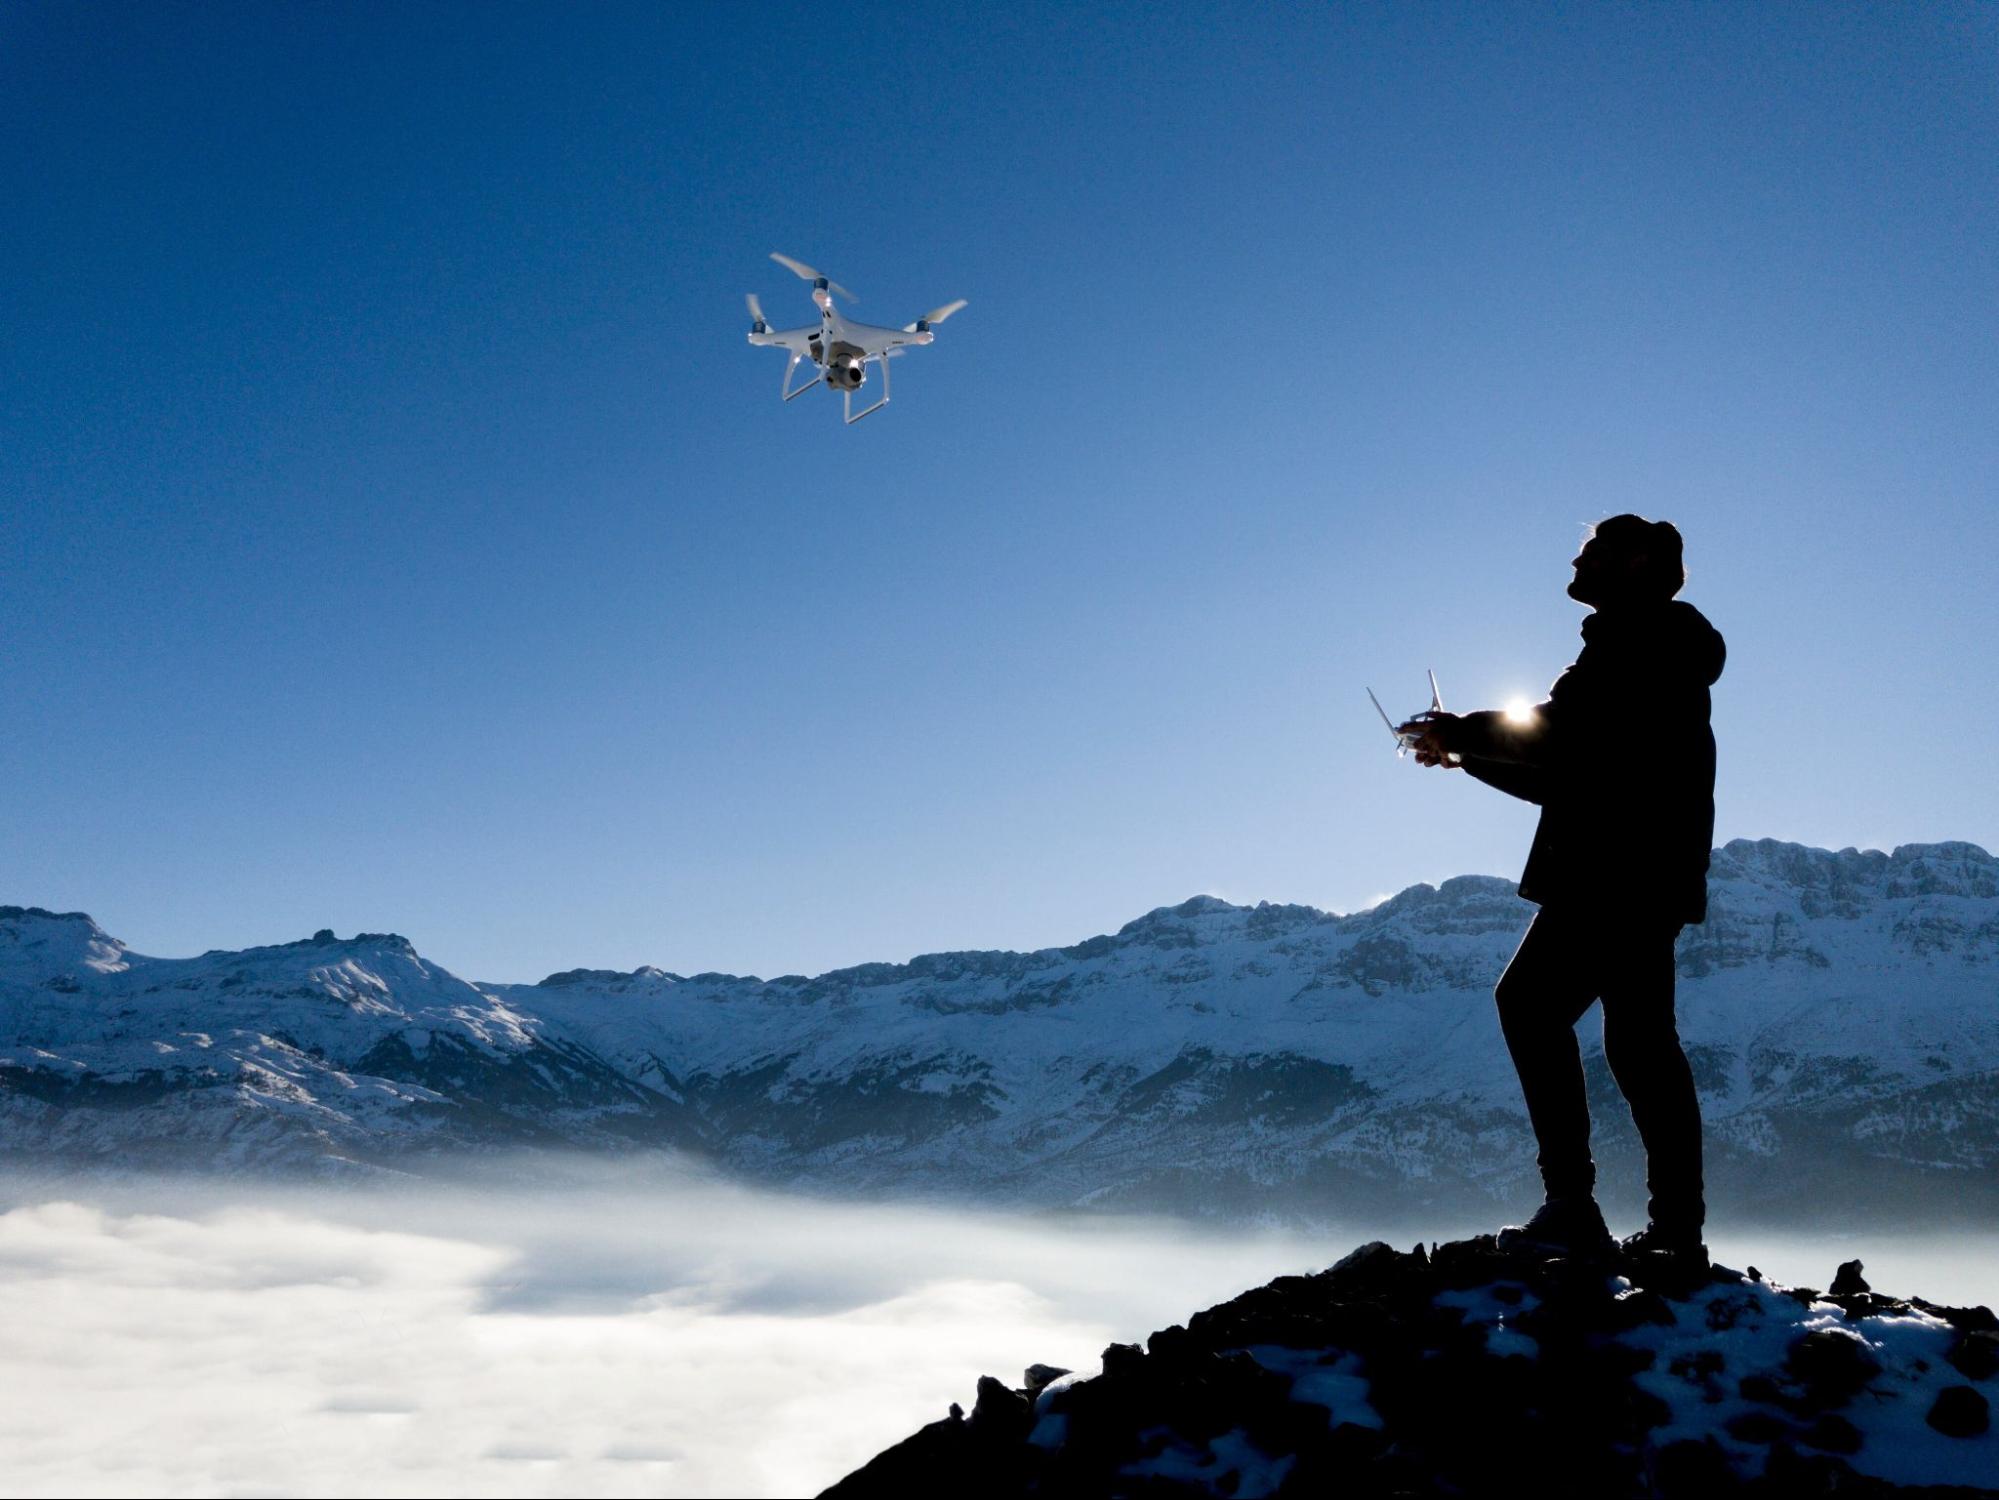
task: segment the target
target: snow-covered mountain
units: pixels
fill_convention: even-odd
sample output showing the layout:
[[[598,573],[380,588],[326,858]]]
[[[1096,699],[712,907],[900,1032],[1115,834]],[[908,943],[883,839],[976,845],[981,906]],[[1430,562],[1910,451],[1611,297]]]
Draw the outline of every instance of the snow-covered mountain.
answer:
[[[1489,994],[1530,913],[1504,879],[1470,876],[1412,889],[1357,915],[1198,897],[1065,949],[937,954],[803,978],[570,970],[533,985],[470,983],[424,961],[403,937],[364,933],[170,961],[132,954],[83,915],[0,907],[0,1127],[12,1158],[69,1164],[421,1169],[451,1153],[528,1146],[681,1148],[758,1179],[819,1188],[947,1194],[1043,1205],[1097,1203],[1215,1212],[1429,1210],[1528,1191],[1533,1150]],[[1999,1212],[1999,861],[1971,844],[1910,845],[1888,854],[1737,840],[1715,854],[1711,919],[1680,942],[1682,1028],[1703,1094],[1717,1196],[1781,1210],[1776,1183],[1799,1204],[1927,1182]],[[1635,1139],[1597,1048],[1586,1044],[1609,1197],[1636,1192]]]

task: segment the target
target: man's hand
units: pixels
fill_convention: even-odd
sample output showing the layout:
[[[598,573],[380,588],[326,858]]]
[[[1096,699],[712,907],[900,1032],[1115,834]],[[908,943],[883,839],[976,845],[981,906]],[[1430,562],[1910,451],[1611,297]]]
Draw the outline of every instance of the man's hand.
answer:
[[[1447,769],[1457,768],[1459,764],[1453,742],[1460,722],[1459,716],[1444,711],[1432,711],[1417,715],[1397,727],[1397,733],[1412,736],[1411,750],[1418,764],[1424,766],[1441,766]]]

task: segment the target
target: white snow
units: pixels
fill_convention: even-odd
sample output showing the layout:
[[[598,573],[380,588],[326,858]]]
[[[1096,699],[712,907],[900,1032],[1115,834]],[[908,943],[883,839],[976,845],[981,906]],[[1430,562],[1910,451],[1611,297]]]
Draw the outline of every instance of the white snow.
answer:
[[[1384,1422],[1369,1400],[1370,1383],[1362,1373],[1359,1356],[1343,1351],[1306,1351],[1271,1345],[1258,1345],[1246,1350],[1262,1366],[1292,1378],[1291,1400],[1327,1407],[1330,1425],[1335,1427],[1348,1423],[1379,1430]]]
[[[1153,1476],[1205,1484],[1213,1493],[1230,1495],[1239,1500],[1257,1500],[1275,1493],[1296,1460],[1291,1454],[1275,1458],[1260,1451],[1240,1428],[1218,1435],[1205,1450],[1198,1450],[1172,1436],[1169,1429],[1161,1428],[1139,1434],[1142,1447],[1150,1441],[1163,1444],[1156,1456],[1126,1466],[1122,1472],[1133,1477]],[[1225,1478],[1234,1480],[1224,1488],[1221,1483]]]
[[[1847,1321],[1839,1306],[1821,1301],[1807,1306],[1766,1286],[1744,1283],[1710,1285],[1674,1306],[1680,1320],[1672,1326],[1645,1325],[1623,1337],[1627,1344],[1656,1351],[1654,1367],[1633,1377],[1640,1386],[1667,1402],[1674,1420],[1652,1434],[1657,1444],[1714,1434],[1747,1473],[1760,1473],[1768,1447],[1732,1441],[1724,1430],[1727,1420],[1760,1407],[1739,1394],[1742,1377],[1761,1374],[1787,1382],[1784,1360],[1792,1344],[1806,1333],[1827,1329],[1863,1342],[1882,1367],[1882,1373],[1837,1413],[1859,1428],[1864,1442],[1858,1454],[1842,1455],[1857,1471],[1900,1484],[1957,1484],[1991,1486],[1999,1482],[1999,1432],[1975,1438],[1950,1438],[1928,1426],[1926,1417],[1942,1388],[1968,1383],[1944,1358],[1954,1335],[1949,1324],[1920,1312]],[[1697,1370],[1694,1357],[1705,1352],[1722,1356],[1719,1371]]]
[[[1508,1320],[1539,1305],[1539,1299],[1520,1285],[1513,1283],[1498,1283],[1491,1286],[1440,1293],[1435,1300],[1438,1305],[1464,1309],[1467,1323],[1479,1325],[1485,1330],[1487,1351],[1497,1357],[1520,1356],[1532,1358],[1539,1355],[1538,1343],[1509,1324]]]

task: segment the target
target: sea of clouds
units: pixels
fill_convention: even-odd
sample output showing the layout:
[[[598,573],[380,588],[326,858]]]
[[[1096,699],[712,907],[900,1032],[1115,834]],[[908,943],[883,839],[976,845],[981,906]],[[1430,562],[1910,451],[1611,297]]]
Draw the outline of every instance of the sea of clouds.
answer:
[[[1281,1271],[1308,1269],[1338,1251],[1314,1238],[1273,1234],[1195,1235],[1131,1221],[1066,1223],[778,1197],[688,1178],[516,1188],[411,1186],[311,1193],[155,1183],[62,1192],[17,1184],[0,1216],[1,1489],[10,1494],[800,1495],[814,1492],[971,1393],[980,1372],[1014,1379],[1035,1359],[1088,1368],[1109,1340],[1136,1337]]]
[[[5,1494],[809,1495],[971,1394],[980,1372],[1014,1380],[1034,1360],[1092,1370],[1106,1342],[1135,1339],[1274,1275],[1322,1267],[1373,1231],[1205,1231],[1153,1221],[1023,1217],[782,1197],[674,1173],[614,1174],[577,1168],[556,1181],[257,1190],[206,1183],[10,1183],[0,1195],[0,1450]],[[1837,1259],[1863,1254],[1882,1289],[1980,1301],[1999,1293],[1999,1239],[1988,1235],[1893,1247],[1770,1238],[1736,1243],[1770,1274],[1824,1286]]]

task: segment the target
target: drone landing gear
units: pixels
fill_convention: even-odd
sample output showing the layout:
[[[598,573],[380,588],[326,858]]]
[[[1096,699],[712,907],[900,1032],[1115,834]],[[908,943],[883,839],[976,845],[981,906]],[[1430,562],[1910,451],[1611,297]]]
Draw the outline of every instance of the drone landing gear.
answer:
[[[844,391],[844,421],[849,426],[889,404],[890,392],[889,359],[885,354],[875,357],[880,367],[882,379],[882,394],[879,400],[857,413],[852,410],[852,390]]]
[[[821,382],[824,374],[816,374],[812,380],[794,390],[790,383],[796,369],[804,358],[803,354],[793,353],[784,373],[781,395],[783,401],[787,402]]]

